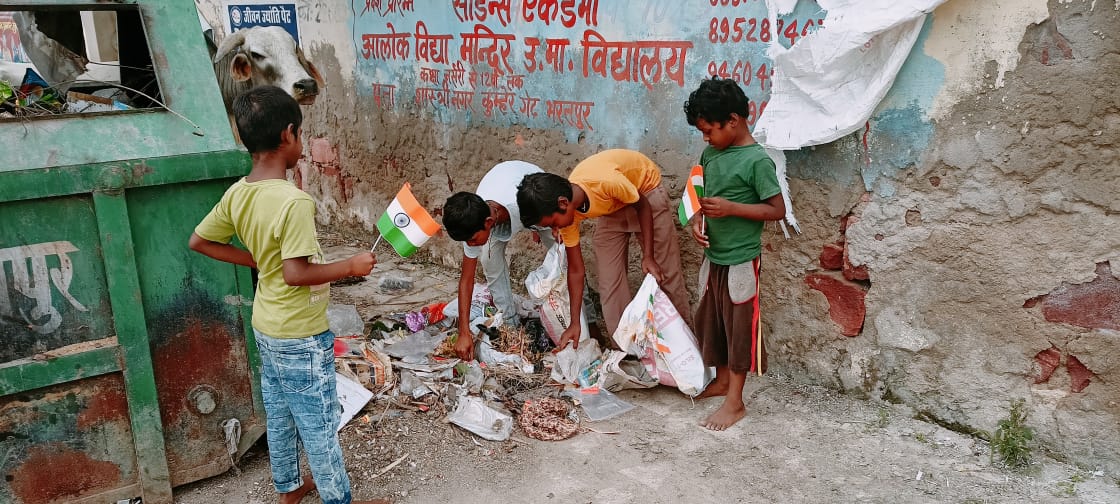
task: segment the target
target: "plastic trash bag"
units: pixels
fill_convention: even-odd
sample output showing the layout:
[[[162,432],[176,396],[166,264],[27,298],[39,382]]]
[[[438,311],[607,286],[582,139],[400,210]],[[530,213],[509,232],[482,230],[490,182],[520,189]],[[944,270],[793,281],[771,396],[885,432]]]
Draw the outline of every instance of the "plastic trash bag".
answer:
[[[327,308],[327,317],[330,331],[337,337],[350,336],[360,336],[364,335],[364,322],[354,305],[334,304],[330,304]]]
[[[705,366],[695,337],[668,298],[660,289],[652,275],[647,274],[635,297],[624,311],[617,329],[612,337],[622,350],[639,357],[651,375],[664,385],[675,386],[688,396],[695,396],[702,392],[714,377],[714,369]]]
[[[525,283],[528,292],[533,301],[540,304],[539,310],[541,322],[554,344],[558,343],[561,335],[570,323],[570,306],[567,285],[567,266],[566,253],[562,243],[549,249],[541,266],[527,275]],[[580,325],[581,331],[579,339],[581,342],[590,338],[586,314],[586,309],[582,309],[580,315]]]
[[[481,398],[463,395],[459,397],[456,407],[448,417],[448,421],[465,429],[485,439],[496,441],[503,441],[509,438],[512,430],[513,422],[513,417],[489,407]]]

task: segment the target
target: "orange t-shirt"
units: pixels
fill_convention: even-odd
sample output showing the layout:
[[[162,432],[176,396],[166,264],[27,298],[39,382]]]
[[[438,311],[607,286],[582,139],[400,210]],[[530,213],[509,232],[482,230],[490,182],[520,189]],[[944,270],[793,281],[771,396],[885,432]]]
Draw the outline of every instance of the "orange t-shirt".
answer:
[[[575,219],[571,225],[560,230],[564,245],[570,247],[579,245],[579,224],[585,219],[598,217],[616,212],[638,201],[640,196],[658,187],[661,182],[661,173],[659,167],[649,158],[637,151],[621,149],[614,149],[600,152],[585,159],[574,168],[569,176],[569,181],[583,189],[588,198],[589,206],[586,212],[576,212]]]

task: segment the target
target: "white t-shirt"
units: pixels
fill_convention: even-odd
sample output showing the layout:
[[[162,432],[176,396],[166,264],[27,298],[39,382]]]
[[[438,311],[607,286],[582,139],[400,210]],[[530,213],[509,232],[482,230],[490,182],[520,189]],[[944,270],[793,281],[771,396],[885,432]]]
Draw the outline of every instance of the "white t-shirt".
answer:
[[[493,201],[505,207],[509,214],[510,222],[497,224],[491,228],[490,240],[509,242],[516,233],[524,229],[521,219],[519,209],[516,198],[517,188],[525,175],[542,172],[538,166],[522,161],[505,161],[496,165],[483,177],[478,186],[476,194],[486,201]],[[468,246],[464,241],[464,255],[469,258],[478,258],[481,253],[481,247]]]

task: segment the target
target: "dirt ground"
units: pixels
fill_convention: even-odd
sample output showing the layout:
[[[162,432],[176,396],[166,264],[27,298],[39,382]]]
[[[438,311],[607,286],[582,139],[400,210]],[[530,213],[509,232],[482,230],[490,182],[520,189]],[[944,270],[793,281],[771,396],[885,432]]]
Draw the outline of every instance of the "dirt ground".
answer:
[[[636,406],[634,410],[606,421],[590,422],[584,417],[580,434],[560,442],[535,441],[516,428],[510,441],[488,442],[444,421],[441,412],[406,410],[376,399],[363,411],[372,421],[353,420],[342,432],[341,439],[356,498],[390,497],[395,503],[645,503],[861,502],[998,503],[1044,502],[1120,503],[1120,483],[1089,468],[1078,468],[1035,453],[1033,464],[1024,471],[1011,471],[991,462],[987,442],[918,420],[906,406],[861,401],[821,387],[794,382],[773,371],[766,376],[747,379],[748,417],[726,432],[710,432],[698,426],[696,422],[718,407],[721,399],[692,400],[674,389],[626,390],[617,395]],[[390,312],[413,310],[430,303],[452,299],[458,272],[437,266],[402,262],[385,249],[374,272],[365,282],[332,288],[334,302],[357,305],[366,318]],[[262,439],[239,463],[240,475],[233,472],[175,489],[177,504],[273,503],[267,453]],[[331,257],[343,257],[360,249],[357,243],[325,239]],[[412,288],[393,291],[381,289],[384,279],[412,281]],[[312,504],[321,502],[313,491],[303,502]]]

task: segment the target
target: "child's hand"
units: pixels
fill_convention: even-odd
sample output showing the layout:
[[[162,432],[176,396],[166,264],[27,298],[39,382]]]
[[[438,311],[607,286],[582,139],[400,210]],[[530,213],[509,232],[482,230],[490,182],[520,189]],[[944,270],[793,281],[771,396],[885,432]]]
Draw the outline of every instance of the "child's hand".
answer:
[[[662,282],[663,277],[661,269],[657,262],[651,257],[643,257],[641,265],[644,273],[651,274],[659,284]]]
[[[469,331],[470,330],[458,333],[453,349],[457,356],[464,361],[469,362],[474,360],[474,348],[473,339]]]
[[[348,261],[347,260],[350,272],[350,276],[368,276],[377,262],[375,255],[370,252],[364,252],[351,257]]]
[[[691,233],[694,239],[700,245],[704,248],[709,248],[709,243],[708,238],[702,229],[704,217],[703,215],[697,215],[691,220],[689,225]]]
[[[562,333],[556,348],[552,353],[558,353],[564,349],[570,342],[573,349],[578,349],[581,328],[579,322],[574,322]]]
[[[732,214],[733,203],[723,198],[715,197],[709,197],[705,198],[699,198],[703,215],[714,218],[719,218],[728,216]]]

